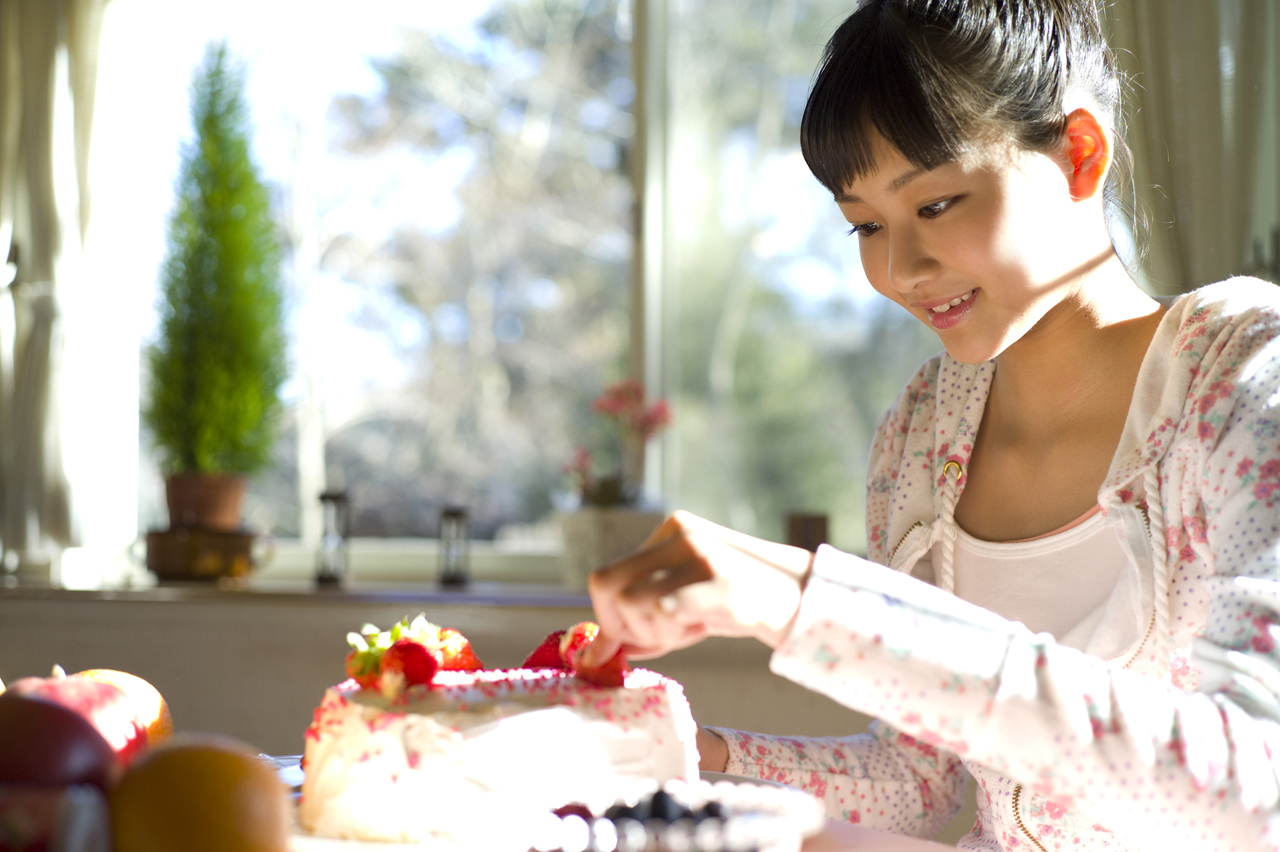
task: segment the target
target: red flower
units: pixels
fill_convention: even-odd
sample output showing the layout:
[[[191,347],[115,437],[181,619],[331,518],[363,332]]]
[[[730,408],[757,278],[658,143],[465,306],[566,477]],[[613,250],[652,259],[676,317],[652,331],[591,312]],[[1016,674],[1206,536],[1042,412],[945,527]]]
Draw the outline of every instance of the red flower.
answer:
[[[580,448],[575,461],[565,466],[565,472],[573,474],[583,502],[593,505],[608,505],[629,504],[638,499],[640,482],[643,477],[644,446],[651,437],[670,424],[672,417],[670,409],[665,400],[646,401],[644,385],[637,380],[627,379],[610,385],[592,402],[592,410],[618,424],[620,463],[617,471],[594,481],[590,475],[590,456]]]
[[[629,416],[635,409],[644,407],[644,387],[639,381],[628,379],[608,386],[593,403],[593,408],[596,412],[615,417]]]
[[[641,441],[645,441],[670,423],[671,415],[666,400],[656,400],[650,405],[646,405],[644,386],[636,380],[628,379],[608,386],[592,404],[593,410],[608,417],[636,434]]]
[[[645,440],[670,424],[671,417],[669,408],[665,400],[657,400],[653,405],[634,416],[632,422],[632,427],[642,440]]]

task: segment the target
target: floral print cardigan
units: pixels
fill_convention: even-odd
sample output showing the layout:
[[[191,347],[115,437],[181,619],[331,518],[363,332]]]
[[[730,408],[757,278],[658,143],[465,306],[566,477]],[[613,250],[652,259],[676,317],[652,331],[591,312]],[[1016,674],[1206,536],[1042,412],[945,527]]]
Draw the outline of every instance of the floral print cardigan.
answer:
[[[791,635],[773,654],[771,670],[878,719],[868,733],[842,738],[775,737],[716,729],[730,745],[730,773],[776,779],[807,790],[824,800],[830,815],[881,829],[928,838],[947,825],[962,800],[967,770],[978,780],[978,821],[958,848],[997,850],[1255,850],[1280,848],[1280,405],[1280,288],[1254,279],[1232,279],[1177,298],[1164,317],[1142,364],[1124,432],[1098,499],[1109,523],[1120,524],[1133,569],[1142,578],[1132,647],[1112,661],[1087,655],[950,595],[949,554],[955,531],[954,514],[994,365],[963,365],[943,354],[924,364],[878,429],[869,472],[869,561],[821,547]]]

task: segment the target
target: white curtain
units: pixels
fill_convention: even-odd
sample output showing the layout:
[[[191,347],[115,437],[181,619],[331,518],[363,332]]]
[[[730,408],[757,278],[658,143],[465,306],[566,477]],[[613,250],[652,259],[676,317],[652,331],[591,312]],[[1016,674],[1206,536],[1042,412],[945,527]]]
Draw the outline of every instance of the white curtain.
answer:
[[[1118,0],[1106,6],[1112,48],[1136,85],[1128,96],[1128,142],[1134,153],[1138,201],[1150,217],[1150,239],[1146,270],[1152,289],[1165,293],[1183,292],[1252,269],[1255,194],[1277,192],[1274,183],[1259,181],[1255,168],[1263,114],[1267,52],[1278,50],[1269,37],[1268,4],[1275,0]]]
[[[72,543],[70,500],[62,468],[57,411],[57,371],[60,353],[56,269],[62,247],[81,242],[89,220],[88,155],[97,67],[97,50],[106,0],[0,0],[0,255],[9,259],[13,276],[0,308],[12,315],[6,339],[0,338],[0,543],[4,547],[6,567],[20,571],[46,569],[61,547]],[[55,151],[54,114],[58,58],[65,49],[67,90],[72,105],[78,212],[59,211],[54,190]]]

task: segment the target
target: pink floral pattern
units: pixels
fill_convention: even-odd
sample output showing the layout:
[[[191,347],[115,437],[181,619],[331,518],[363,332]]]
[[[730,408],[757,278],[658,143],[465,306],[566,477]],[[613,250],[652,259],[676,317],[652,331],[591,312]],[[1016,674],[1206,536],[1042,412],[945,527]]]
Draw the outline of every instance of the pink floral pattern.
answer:
[[[820,795],[832,815],[887,830],[927,837],[951,820],[968,770],[979,783],[979,821],[960,849],[1034,849],[1022,826],[1047,850],[1280,849],[1280,726],[1271,720],[1280,701],[1269,689],[1280,669],[1280,353],[1280,290],[1262,282],[1238,278],[1187,295],[1174,302],[1151,345],[1100,503],[1131,541],[1150,542],[1134,556],[1148,577],[1163,563],[1168,617],[1129,660],[1107,662],[1058,645],[928,585],[879,567],[890,562],[908,572],[920,554],[894,555],[913,531],[940,523],[942,470],[952,460],[966,470],[994,368],[990,364],[967,366],[941,355],[921,368],[879,427],[868,478],[869,562],[825,548],[819,554],[794,632],[774,656],[773,670],[879,719],[868,734],[826,739],[783,738],[726,731],[732,772],[776,778]],[[1012,793],[1022,786],[1016,814]]]

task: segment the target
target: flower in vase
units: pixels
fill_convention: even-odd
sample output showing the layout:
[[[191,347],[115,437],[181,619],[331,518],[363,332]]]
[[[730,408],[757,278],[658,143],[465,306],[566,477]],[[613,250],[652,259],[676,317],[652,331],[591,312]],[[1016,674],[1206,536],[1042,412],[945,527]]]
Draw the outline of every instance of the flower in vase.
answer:
[[[665,400],[646,401],[644,387],[639,381],[627,379],[608,386],[592,404],[592,410],[617,426],[621,463],[619,469],[600,477],[594,477],[592,453],[584,447],[578,447],[573,460],[563,468],[573,479],[583,505],[600,506],[631,505],[638,501],[643,470],[643,451],[648,440],[670,424],[671,411]]]

